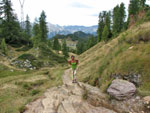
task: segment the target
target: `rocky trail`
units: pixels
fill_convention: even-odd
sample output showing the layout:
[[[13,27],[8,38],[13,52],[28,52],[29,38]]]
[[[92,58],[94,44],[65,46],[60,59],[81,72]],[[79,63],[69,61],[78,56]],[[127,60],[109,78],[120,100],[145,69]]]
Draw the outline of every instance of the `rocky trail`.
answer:
[[[80,82],[75,84],[72,83],[71,76],[71,70],[69,69],[65,71],[62,77],[63,81],[63,85],[58,87],[54,87],[49,89],[45,92],[44,96],[31,103],[30,102],[27,106],[27,110],[24,112],[27,113],[117,113],[117,112],[109,109],[111,109],[108,105],[106,108],[105,104],[105,95],[100,92],[98,88],[85,84]],[[103,107],[104,105],[105,107]]]

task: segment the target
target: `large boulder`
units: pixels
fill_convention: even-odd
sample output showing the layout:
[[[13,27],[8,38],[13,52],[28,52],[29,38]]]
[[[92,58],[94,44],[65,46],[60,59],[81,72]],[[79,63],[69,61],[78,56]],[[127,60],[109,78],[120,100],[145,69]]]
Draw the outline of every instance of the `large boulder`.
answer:
[[[118,79],[114,79],[116,80],[113,80],[111,85],[110,86],[107,90],[107,91],[110,95],[116,99],[121,100],[125,100],[130,98],[135,94],[136,90],[136,88],[134,84],[125,80]]]

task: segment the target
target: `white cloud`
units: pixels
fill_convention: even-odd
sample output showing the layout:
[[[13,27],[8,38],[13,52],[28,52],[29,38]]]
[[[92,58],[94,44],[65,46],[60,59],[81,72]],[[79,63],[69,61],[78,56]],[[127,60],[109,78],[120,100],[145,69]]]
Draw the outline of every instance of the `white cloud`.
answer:
[[[106,10],[110,10],[118,4],[119,4],[122,2],[124,2],[126,4],[126,8],[128,6],[129,2],[129,0],[25,0],[24,9],[25,15],[28,14],[31,19],[32,23],[34,21],[35,17],[39,17],[42,10],[44,10],[46,13],[47,17],[47,21],[53,23],[53,24],[66,25],[86,25],[84,26],[96,25],[98,22],[98,15],[100,11]],[[13,8],[14,8],[16,13],[17,13],[19,20],[20,18],[20,9],[19,0],[12,0],[13,4]],[[20,0],[22,1],[24,0]]]

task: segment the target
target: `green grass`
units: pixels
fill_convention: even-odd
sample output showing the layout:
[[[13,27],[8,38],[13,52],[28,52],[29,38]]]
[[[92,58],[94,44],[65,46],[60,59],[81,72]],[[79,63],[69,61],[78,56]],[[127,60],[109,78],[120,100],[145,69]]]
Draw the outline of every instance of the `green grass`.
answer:
[[[19,71],[17,70],[11,69],[7,67],[2,64],[0,64],[0,78],[2,78],[12,76],[17,76],[25,74],[29,74],[32,72],[30,71],[26,71],[28,72],[23,71]]]
[[[26,109],[25,105],[30,102],[33,101],[43,95],[44,92],[49,88],[54,86],[58,86],[62,84],[62,80],[61,77],[65,69],[59,66],[52,69],[51,68],[47,68],[35,71],[31,71],[30,73],[21,74],[18,72],[15,76],[11,76],[11,72],[9,76],[0,78],[0,113],[24,113],[22,112]],[[50,79],[48,76],[43,74],[47,72],[49,72],[49,73],[53,79]],[[41,78],[41,79],[37,80],[35,79],[34,81],[33,77],[37,78]],[[9,86],[10,87],[5,87],[5,86]],[[6,71],[7,72],[9,69]],[[42,79],[43,78],[44,76],[44,79]],[[33,79],[33,81],[31,80]],[[13,87],[14,86],[16,87]]]
[[[135,73],[140,74],[142,75],[141,80],[142,82],[138,89],[139,90],[138,94],[143,96],[150,95],[150,43],[150,23],[147,23],[133,27],[130,29],[121,34],[115,39],[112,40],[105,44],[101,42],[81,55],[79,58],[81,63],[79,66],[79,79],[82,81],[87,82],[92,85],[100,87],[100,89],[105,93],[107,89],[113,79],[111,77],[112,74],[115,74],[128,75],[128,73]]]

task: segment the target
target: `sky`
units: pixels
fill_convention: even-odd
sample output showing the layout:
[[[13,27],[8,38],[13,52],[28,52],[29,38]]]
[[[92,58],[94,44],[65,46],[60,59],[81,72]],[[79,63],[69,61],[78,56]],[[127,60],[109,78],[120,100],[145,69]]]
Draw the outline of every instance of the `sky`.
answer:
[[[24,5],[24,16],[26,17],[27,13],[29,15],[31,23],[32,21],[33,23],[36,17],[39,18],[42,11],[43,10],[44,10],[47,16],[47,22],[49,22],[53,24],[57,24],[62,26],[65,25],[81,25],[88,26],[97,25],[98,23],[98,16],[100,12],[106,10],[106,11],[111,10],[118,4],[120,4],[122,1],[125,5],[127,11],[128,5],[130,0],[25,0]],[[19,0],[13,0],[12,0],[13,8],[18,17],[19,21],[21,18],[21,9],[20,5]],[[24,0],[20,0],[22,3],[23,1]]]

